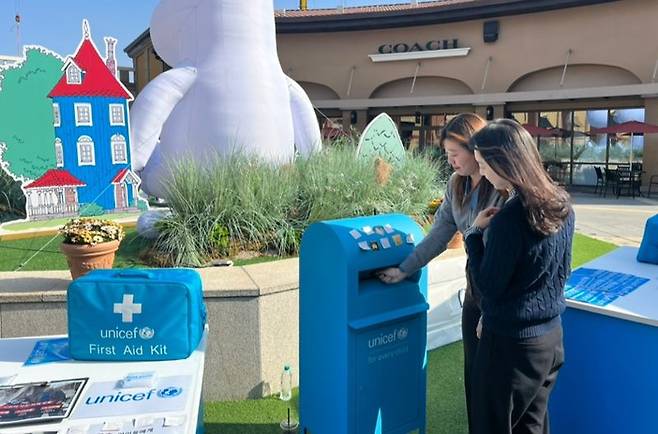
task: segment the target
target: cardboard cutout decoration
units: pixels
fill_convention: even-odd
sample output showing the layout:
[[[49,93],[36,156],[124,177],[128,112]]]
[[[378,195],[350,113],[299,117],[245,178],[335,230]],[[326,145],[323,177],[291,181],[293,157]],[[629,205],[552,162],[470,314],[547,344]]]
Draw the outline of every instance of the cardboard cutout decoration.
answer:
[[[63,59],[57,54],[42,47],[28,45],[24,50],[24,60],[0,69],[0,153],[3,169],[16,180],[22,181],[36,179],[50,168],[55,167],[55,155],[52,104],[47,95],[60,78]]]
[[[137,187],[140,179],[131,171],[130,138],[128,116],[128,103],[133,97],[118,79],[115,54],[116,39],[106,38],[106,56],[102,57],[91,39],[88,22],[84,19],[82,39],[75,53],[64,61],[58,56],[43,49],[26,49],[26,60],[10,68],[18,70],[16,78],[9,71],[3,72],[2,89],[0,93],[0,113],[10,112],[18,107],[31,112],[14,125],[5,123],[0,128],[0,141],[6,142],[3,166],[15,179],[22,179],[28,219],[48,220],[57,217],[73,216],[82,213],[97,215],[112,212],[138,210]],[[30,86],[20,86],[28,81]]]
[[[275,163],[284,163],[293,160],[296,151],[305,156],[321,148],[320,130],[310,101],[301,87],[282,72],[276,48],[273,0],[260,0],[246,7],[243,0],[161,0],[153,15],[150,30],[151,38],[158,55],[173,68],[157,77],[144,88],[132,107],[133,155],[133,169],[139,172],[143,181],[142,188],[150,194],[164,198],[171,164],[183,157],[202,163],[237,152]]]
[[[360,158],[375,159],[379,157],[392,164],[397,165],[403,162],[405,158],[405,150],[403,145],[395,122],[385,113],[381,113],[370,122],[361,136],[357,149],[357,156]]]

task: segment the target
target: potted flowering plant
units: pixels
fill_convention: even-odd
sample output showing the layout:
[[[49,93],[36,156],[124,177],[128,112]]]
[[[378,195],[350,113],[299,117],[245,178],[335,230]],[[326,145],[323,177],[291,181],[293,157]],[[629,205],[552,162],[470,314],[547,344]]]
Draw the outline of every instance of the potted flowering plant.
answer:
[[[58,231],[65,237],[60,249],[66,255],[73,280],[94,269],[105,268],[112,268],[116,251],[125,234],[122,226],[114,221],[92,218],[74,218]]]

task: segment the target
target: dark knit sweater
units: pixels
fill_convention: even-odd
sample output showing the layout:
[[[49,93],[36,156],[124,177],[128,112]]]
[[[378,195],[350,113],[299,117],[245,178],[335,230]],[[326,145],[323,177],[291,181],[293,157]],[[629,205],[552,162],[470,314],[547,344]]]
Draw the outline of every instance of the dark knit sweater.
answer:
[[[481,303],[483,327],[496,333],[518,338],[541,336],[560,324],[560,314],[565,310],[564,287],[570,273],[572,241],[574,229],[574,214],[572,210],[562,228],[555,234],[545,236],[533,230],[527,220],[525,209],[519,197],[514,197],[507,202],[490,223],[486,248],[484,246],[481,233],[475,232],[469,234],[465,241],[469,259],[468,271],[482,299]]]

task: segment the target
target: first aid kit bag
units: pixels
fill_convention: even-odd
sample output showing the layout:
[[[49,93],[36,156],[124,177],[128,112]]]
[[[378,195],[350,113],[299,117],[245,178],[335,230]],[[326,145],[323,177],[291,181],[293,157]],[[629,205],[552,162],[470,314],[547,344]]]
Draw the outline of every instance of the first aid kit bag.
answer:
[[[206,319],[206,310],[203,300],[203,290],[200,275],[192,269],[168,269],[114,270],[95,270],[73,281],[68,288],[67,299],[68,329],[70,353],[74,359],[104,361],[150,361],[183,359],[188,357],[196,348],[203,335]]]

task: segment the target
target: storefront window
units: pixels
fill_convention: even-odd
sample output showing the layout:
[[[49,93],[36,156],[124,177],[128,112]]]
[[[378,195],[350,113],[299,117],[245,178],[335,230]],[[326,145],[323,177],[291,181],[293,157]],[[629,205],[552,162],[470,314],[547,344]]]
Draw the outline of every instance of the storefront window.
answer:
[[[644,121],[645,113],[643,108],[633,108],[629,109],[610,109],[542,112],[522,112],[512,113],[512,117],[520,123],[535,125],[555,132],[548,137],[536,137],[540,154],[549,173],[557,182],[578,185],[596,185],[595,167],[606,168],[614,168],[621,163],[642,163],[644,144],[644,136],[633,136],[631,149],[631,137],[627,134],[605,134],[591,135],[592,128],[602,128],[630,121]]]
[[[644,136],[633,135],[631,147],[631,136],[628,134],[619,134],[617,135],[609,135],[609,163],[641,163],[643,158],[644,140]],[[621,124],[625,122],[634,121],[644,122],[645,114],[642,108],[634,109],[622,109],[610,110],[609,115],[609,126]]]
[[[529,123],[529,114],[525,112],[515,112],[517,113],[512,113],[512,115],[513,119],[517,121],[519,124],[523,125]]]
[[[606,127],[607,110],[594,110],[586,111],[583,110],[574,112],[574,127],[573,166],[572,183],[578,185],[596,185],[596,172],[594,167],[599,167],[604,168],[606,163],[607,140],[606,135],[591,135],[591,128],[597,128]]]
[[[456,116],[456,114],[428,114],[416,113],[411,115],[394,116],[393,119],[397,121],[399,126],[400,135],[405,148],[412,151],[425,151],[432,152],[438,148],[441,130],[449,120]]]

